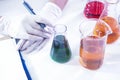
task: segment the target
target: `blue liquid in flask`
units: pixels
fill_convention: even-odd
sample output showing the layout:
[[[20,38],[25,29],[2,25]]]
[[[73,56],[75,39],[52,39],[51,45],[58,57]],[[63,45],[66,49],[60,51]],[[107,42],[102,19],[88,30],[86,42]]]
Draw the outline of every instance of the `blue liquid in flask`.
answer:
[[[53,60],[60,63],[65,63],[69,61],[71,57],[71,51],[67,40],[65,36],[63,35],[59,35],[55,36],[53,41],[51,50],[50,55]]]

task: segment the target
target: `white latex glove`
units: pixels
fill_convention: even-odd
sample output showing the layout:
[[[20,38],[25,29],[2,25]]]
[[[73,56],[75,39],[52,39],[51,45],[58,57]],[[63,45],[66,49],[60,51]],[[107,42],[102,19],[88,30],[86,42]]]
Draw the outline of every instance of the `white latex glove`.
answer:
[[[31,16],[16,16],[15,18],[11,19],[8,18],[10,17],[2,17],[0,20],[1,21],[0,26],[0,32],[1,34],[9,36],[14,38],[21,39],[30,39],[32,40],[37,39],[41,39],[41,36],[44,37],[48,38],[46,37],[49,35],[45,34],[42,34],[41,30],[42,31],[43,31],[47,33],[50,33],[48,32],[47,32],[40,27],[41,26],[37,24],[35,20],[38,20],[37,18],[39,17],[37,16],[33,16],[29,15]],[[45,23],[46,21],[46,25],[53,27],[52,26],[52,24],[46,20],[44,18],[44,20],[41,18],[40,17],[39,22]]]
[[[37,15],[33,16],[28,16],[24,19],[22,24],[25,24],[22,26],[26,26],[25,27],[26,32],[30,35],[29,36],[27,39],[22,39],[18,42],[17,46],[18,50],[19,50],[25,53],[29,53],[33,51],[34,50],[38,49],[39,46],[40,50],[47,42],[52,34],[53,31],[52,30],[53,26],[50,22],[45,19],[41,17],[39,17],[40,15],[39,16]],[[44,25],[47,27],[43,28],[38,24],[36,23],[41,23],[46,24]]]
[[[44,39],[38,40],[20,40],[18,44],[16,45],[19,45],[19,50],[23,53],[29,53],[37,49],[38,50],[42,49],[48,41],[49,39],[50,38],[46,39],[42,38]]]
[[[38,50],[42,49],[48,41],[50,37],[51,34],[49,34],[53,32],[51,28],[52,27],[53,27],[58,18],[61,16],[61,9],[56,5],[52,3],[47,3],[40,12],[41,13],[36,16],[38,17],[34,16],[33,19],[34,20],[32,23],[32,20],[30,23],[31,25],[27,25],[30,26],[32,25],[33,22],[35,23],[37,22],[38,23],[43,23],[47,26],[43,29],[42,28],[40,29],[37,27],[36,29],[41,30],[41,33],[39,33],[35,31],[34,30],[35,35],[41,36],[41,39],[36,38],[31,40],[32,39],[25,40],[21,40],[18,44],[18,49],[25,53],[29,53],[37,49]],[[30,29],[29,31],[33,33],[34,32]],[[36,25],[33,25],[34,28]]]
[[[41,37],[41,32],[39,30],[41,29],[39,25],[35,22],[38,22],[46,24],[50,26],[53,26],[54,24],[61,15],[62,11],[61,10],[58,6],[53,3],[50,2],[46,4],[40,12],[41,13],[36,15],[38,16],[31,16],[31,15],[26,17],[26,15],[23,15],[13,16],[9,18],[8,15],[6,18],[5,16],[1,18],[0,19],[0,33],[6,35],[8,35],[14,38],[23,39],[34,39],[34,37],[36,38],[37,37],[39,40],[39,36],[38,38],[39,34]],[[33,36],[36,35],[37,35],[37,36]]]

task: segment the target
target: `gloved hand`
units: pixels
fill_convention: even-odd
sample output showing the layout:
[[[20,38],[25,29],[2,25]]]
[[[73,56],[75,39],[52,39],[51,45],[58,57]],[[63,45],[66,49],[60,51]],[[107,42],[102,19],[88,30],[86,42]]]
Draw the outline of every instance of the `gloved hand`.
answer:
[[[29,53],[33,51],[33,50],[40,49],[47,43],[52,34],[53,30],[52,31],[53,27],[53,26],[50,22],[43,18],[36,15],[35,17],[34,15],[31,19],[31,16],[26,16],[28,17],[23,20],[23,21],[24,26],[25,24],[28,26],[25,27],[25,31],[26,30],[29,35],[30,33],[30,37],[27,39],[22,39],[18,42],[17,46],[18,50],[22,51],[24,53]],[[44,28],[40,28],[42,27],[38,24],[36,23],[43,23],[47,26]],[[28,25],[28,23],[24,23],[25,22],[27,21],[30,21]]]
[[[51,34],[50,27],[54,27],[53,26],[57,20],[61,15],[62,11],[61,10],[56,4],[50,2],[46,4],[40,12],[40,13],[34,16],[26,16],[26,17],[22,15],[12,17],[11,19],[10,17],[10,21],[8,18],[2,17],[0,20],[1,24],[0,22],[0,33],[5,35],[9,35],[11,37],[20,39],[22,40],[18,43],[17,48],[18,46],[18,50],[29,52],[30,52],[37,48],[36,47],[40,46],[43,47],[45,43],[49,40]],[[47,28],[43,29],[36,23],[43,23],[47,26],[45,27]],[[31,48],[30,46],[31,44]]]
[[[38,36],[42,36],[41,35],[45,37],[46,37],[46,35],[42,35],[41,32],[42,29],[41,28],[36,22],[35,19],[36,21],[38,17],[37,16],[33,16],[29,15],[31,16],[15,16],[15,18],[13,18],[9,19],[9,17],[5,17],[5,16],[0,19],[1,23],[0,24],[0,32],[1,34],[9,36],[13,38],[22,39],[37,39],[42,38]],[[42,20],[42,18],[40,18],[39,21],[44,23],[44,21],[47,22],[47,25],[52,26],[52,24],[48,22],[46,21],[48,20]]]
[[[45,39],[44,37],[43,39],[31,40],[20,40],[18,44],[16,45],[20,46],[17,48],[23,53],[29,53],[37,49],[38,50],[42,49],[48,41],[50,39],[48,38]]]
[[[32,16],[34,15],[29,15],[31,16],[26,16],[22,19],[18,19],[17,17],[16,21],[14,20],[13,19],[10,23],[7,17],[7,19],[4,17],[1,18],[0,21],[1,22],[0,27],[0,32],[5,35],[8,35],[16,39],[16,38],[21,40],[19,42],[17,45],[18,50],[19,50],[23,51],[27,53],[32,51],[32,50],[36,49],[36,47],[42,48],[49,39],[51,35],[53,26],[49,21],[43,18],[38,16],[39,15]],[[41,26],[37,24],[38,22],[43,23],[47,26],[43,29],[42,27],[41,29]],[[13,22],[14,21],[16,22]]]
[[[51,25],[51,26],[54,25],[54,24],[61,15],[62,13],[61,9],[55,4],[51,2],[48,2],[43,8],[40,12],[40,13],[35,16],[32,16],[30,15],[26,17],[26,15],[23,15],[13,16],[9,18],[8,15],[6,18],[5,16],[1,18],[0,19],[0,33],[6,35],[8,35],[14,38],[25,39],[32,39],[30,38],[34,39],[35,35],[33,38],[33,36],[28,34],[29,33],[37,34],[38,36],[37,32],[39,32],[35,30],[40,29],[39,24],[38,26],[36,22],[38,22]]]
[[[30,23],[30,25],[27,24],[29,23],[25,24],[29,26],[26,27],[26,30],[29,30],[26,32],[32,33],[32,35],[36,35],[40,37],[40,38],[29,39],[25,40],[25,39],[20,41],[18,44],[18,49],[25,53],[29,53],[33,51],[34,50],[38,49],[39,50],[43,48],[48,41],[50,37],[52,32],[53,32],[52,29],[54,25],[57,20],[61,15],[61,10],[58,6],[53,3],[47,3],[43,8],[40,13],[40,14],[37,15],[31,18],[31,20],[29,17]],[[46,27],[44,29],[39,27],[35,27],[39,24],[36,23],[42,23],[46,25]],[[33,29],[35,29],[39,30],[39,32],[35,30],[34,31],[31,29],[30,28],[32,25]],[[27,21],[22,21],[25,22]],[[34,22],[34,26],[33,24]],[[42,33],[39,33],[40,32]]]

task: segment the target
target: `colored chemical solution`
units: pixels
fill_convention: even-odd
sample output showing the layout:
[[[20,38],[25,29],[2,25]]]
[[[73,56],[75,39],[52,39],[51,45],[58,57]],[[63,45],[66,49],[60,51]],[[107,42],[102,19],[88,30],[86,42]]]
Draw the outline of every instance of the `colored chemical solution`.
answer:
[[[99,1],[90,1],[92,2],[88,2],[85,7],[84,11],[84,15],[88,18],[99,18],[104,8],[104,3],[103,3]]]
[[[80,63],[81,63],[83,67],[93,70],[95,70],[99,68],[100,68],[101,64],[102,66],[104,56],[105,48],[106,43],[105,45],[106,42],[104,38],[102,39],[103,38],[99,38],[95,36],[89,36],[85,38],[84,37],[81,41],[80,50]]]
[[[106,22],[110,27],[112,30],[112,34],[109,34],[108,36],[107,43],[109,44],[114,42],[119,38],[120,34],[120,30],[119,25],[116,19],[112,17],[106,16],[101,19]]]
[[[118,39],[120,35],[120,31],[119,26],[116,19],[112,18],[114,17],[105,16],[105,17],[100,18],[107,23],[110,27],[112,31],[112,33],[108,35],[107,42],[107,44],[113,43],[114,42]],[[99,21],[96,25],[94,32],[95,36],[96,35],[102,36],[101,37],[105,35],[107,28],[106,30],[106,25],[102,24],[100,24]],[[97,31],[101,31],[101,33],[99,32]],[[100,34],[99,35],[99,33],[100,33]]]
[[[60,63],[64,63],[69,61],[71,57],[71,52],[68,42],[65,37],[64,35],[58,35],[56,36],[55,36],[53,41],[50,55],[53,60]]]

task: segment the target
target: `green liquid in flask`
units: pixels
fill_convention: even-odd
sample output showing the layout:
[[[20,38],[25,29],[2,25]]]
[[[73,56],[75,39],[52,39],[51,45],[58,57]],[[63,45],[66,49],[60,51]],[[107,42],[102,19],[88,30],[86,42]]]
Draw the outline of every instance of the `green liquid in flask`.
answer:
[[[57,35],[54,39],[52,45],[51,51],[50,55],[53,60],[60,63],[64,63],[69,61],[71,57],[71,51],[68,43],[65,37],[66,36],[61,35]]]

